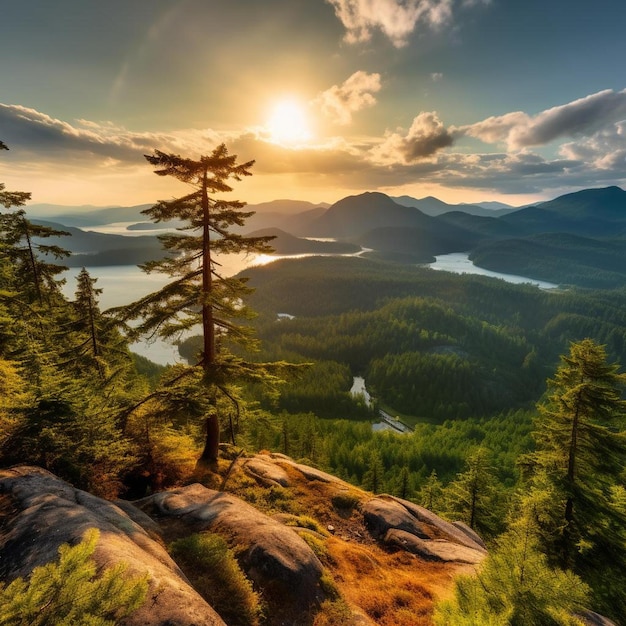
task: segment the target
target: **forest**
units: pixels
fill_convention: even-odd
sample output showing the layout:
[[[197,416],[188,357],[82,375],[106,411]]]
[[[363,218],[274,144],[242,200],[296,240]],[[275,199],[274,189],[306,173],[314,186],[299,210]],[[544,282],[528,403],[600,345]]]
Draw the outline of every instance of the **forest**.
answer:
[[[46,240],[65,236],[57,229],[31,222],[27,215],[28,192],[0,191],[0,320],[0,464],[31,463],[46,468],[79,487],[106,498],[132,498],[190,481],[199,471],[212,472],[226,443],[251,452],[270,448],[307,462],[376,493],[386,492],[419,503],[449,519],[462,520],[488,540],[492,551],[481,578],[459,579],[453,598],[436,609],[438,624],[577,624],[571,611],[586,605],[617,620],[626,612],[626,403],[623,398],[626,377],[618,365],[626,362],[626,289],[594,290],[570,287],[549,292],[478,276],[459,276],[377,259],[317,257],[278,261],[233,277],[222,276],[211,254],[271,250],[271,236],[231,233],[248,218],[244,203],[213,199],[230,188],[229,182],[247,176],[252,163],[239,164],[223,145],[198,161],[156,151],[148,160],[158,174],[192,184],[194,192],[180,199],[159,202],[144,212],[153,221],[180,219],[187,232],[160,236],[165,256],[142,265],[146,272],[164,272],[173,278],[165,287],[126,306],[102,312],[98,302],[101,292],[86,268],[79,274],[72,300],[61,295],[62,274],[69,251]],[[133,354],[128,346],[137,336],[155,335],[175,342],[200,325],[201,335],[178,343],[188,365],[161,367]],[[414,430],[408,436],[372,431],[379,407],[399,417]],[[537,579],[525,585],[504,580],[505,565],[520,559],[532,566]],[[349,393],[354,376],[363,376],[374,399],[373,408]],[[539,597],[537,580],[558,580],[552,597]],[[484,621],[461,621],[472,612]],[[526,553],[520,554],[520,536],[525,538]]]

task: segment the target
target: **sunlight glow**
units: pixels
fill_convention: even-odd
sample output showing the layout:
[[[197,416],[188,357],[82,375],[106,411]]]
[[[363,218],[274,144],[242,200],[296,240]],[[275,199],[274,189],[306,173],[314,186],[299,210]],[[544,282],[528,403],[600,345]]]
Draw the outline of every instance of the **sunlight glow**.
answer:
[[[294,147],[310,140],[312,136],[309,125],[309,121],[303,106],[295,100],[284,100],[277,103],[274,107],[266,125],[270,138],[271,142]]]

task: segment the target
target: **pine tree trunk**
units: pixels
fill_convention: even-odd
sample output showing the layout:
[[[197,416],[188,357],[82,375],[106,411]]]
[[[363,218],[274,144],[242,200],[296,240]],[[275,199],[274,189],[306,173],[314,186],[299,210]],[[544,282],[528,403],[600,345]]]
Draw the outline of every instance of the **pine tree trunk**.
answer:
[[[203,228],[203,243],[202,302],[203,348],[202,365],[206,375],[216,359],[215,334],[212,305],[210,300],[212,285],[210,237],[209,221],[210,217],[207,184],[207,171],[205,170],[203,179],[202,194]],[[207,417],[205,425],[206,436],[204,449],[197,465],[213,465],[217,463],[219,450],[220,434],[219,420],[217,413]],[[216,408],[216,399],[212,405]]]
[[[205,445],[202,453],[198,461],[198,466],[205,466],[203,467],[213,466],[217,463],[219,451],[220,433],[219,421],[217,415],[212,415],[207,417],[205,423],[206,432]]]

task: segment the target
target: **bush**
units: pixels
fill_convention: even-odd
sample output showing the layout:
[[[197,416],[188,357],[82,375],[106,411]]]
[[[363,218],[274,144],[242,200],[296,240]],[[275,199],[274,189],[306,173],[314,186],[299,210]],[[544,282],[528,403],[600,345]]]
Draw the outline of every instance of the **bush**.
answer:
[[[85,533],[83,541],[74,547],[64,543],[59,549],[59,561],[35,568],[27,582],[18,577],[6,587],[0,583],[0,626],[66,626],[70,624],[96,626],[114,626],[143,604],[148,590],[147,576],[128,578],[123,575],[127,564],[120,564],[104,570],[100,575],[96,575],[96,564],[92,558],[100,533],[94,528]]]
[[[230,626],[258,626],[262,611],[261,602],[250,581],[241,570],[233,554],[222,537],[214,534],[203,533],[191,535],[173,542],[169,547],[171,553],[196,589]]]

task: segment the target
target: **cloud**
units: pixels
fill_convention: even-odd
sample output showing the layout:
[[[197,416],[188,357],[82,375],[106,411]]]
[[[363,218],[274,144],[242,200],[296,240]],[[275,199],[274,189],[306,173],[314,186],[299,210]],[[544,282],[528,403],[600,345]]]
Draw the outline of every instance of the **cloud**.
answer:
[[[491,192],[532,194],[555,190],[564,192],[577,188],[626,184],[626,119],[606,124],[597,132],[589,122],[585,127],[590,134],[562,144],[551,156],[535,154],[530,146],[507,151],[470,152],[469,144],[458,148],[466,135],[480,136],[493,143],[506,141],[515,129],[529,128],[540,119],[549,119],[541,113],[533,118],[519,111],[487,119],[462,129],[444,126],[436,112],[422,112],[415,117],[409,129],[390,131],[379,137],[335,138],[301,149],[291,149],[269,142],[260,130],[217,131],[210,129],[183,129],[168,133],[135,133],[110,123],[79,120],[69,123],[25,107],[0,104],[0,137],[11,150],[1,154],[2,180],[8,188],[30,190],[38,202],[57,201],[70,195],[76,204],[112,202],[124,205],[152,201],[159,197],[176,196],[180,189],[172,183],[154,175],[142,156],[155,148],[190,156],[205,154],[222,141],[241,161],[256,160],[251,180],[237,187],[245,200],[256,201],[258,189],[262,189],[266,200],[278,189],[283,193],[320,196],[319,188],[332,200],[335,194],[381,189],[393,194],[393,189],[420,184],[452,188],[473,188]],[[618,115],[619,107],[603,110],[609,115]]]
[[[439,72],[434,72],[430,74],[430,77],[433,82],[437,82],[443,79],[443,73]]]
[[[617,122],[626,119],[626,90],[616,92],[612,90],[605,90],[565,104],[548,109],[534,116],[530,116],[522,112],[514,112],[499,116],[491,117],[478,123],[456,129],[461,133],[478,138],[488,143],[505,142],[511,150],[517,150],[532,146],[544,145],[558,139],[592,135]]]
[[[437,28],[442,26],[452,19],[453,0],[326,0],[334,7],[336,15],[347,30],[345,38],[349,43],[363,42],[370,39],[374,30],[378,29],[384,33],[397,48],[406,45],[408,37],[420,23],[432,28]]]
[[[388,133],[384,141],[372,150],[372,158],[377,162],[389,164],[396,163],[411,163],[431,156],[444,148],[449,147],[454,143],[453,135],[447,130],[435,112],[421,112],[413,121],[411,126],[405,136],[399,132]]]
[[[339,124],[346,125],[352,121],[352,113],[376,105],[376,99],[372,94],[381,90],[381,78],[379,73],[369,73],[362,71],[357,71],[340,85],[335,85],[320,94],[316,101],[321,107],[323,114]]]
[[[142,163],[144,154],[150,153],[156,148],[173,151],[206,150],[208,145],[213,146],[220,141],[219,135],[211,131],[185,130],[169,133],[132,132],[108,122],[95,122],[87,120],[77,120],[72,124],[52,117],[33,109],[18,105],[8,105],[0,103],[0,137],[14,151],[14,156],[24,160],[32,158],[38,161],[73,161],[78,166],[92,166],[98,163]]]
[[[612,171],[617,177],[626,170],[626,121],[621,121],[597,133],[591,137],[575,142],[563,144],[560,149],[560,153],[563,157],[584,162],[592,165],[599,170]]]

